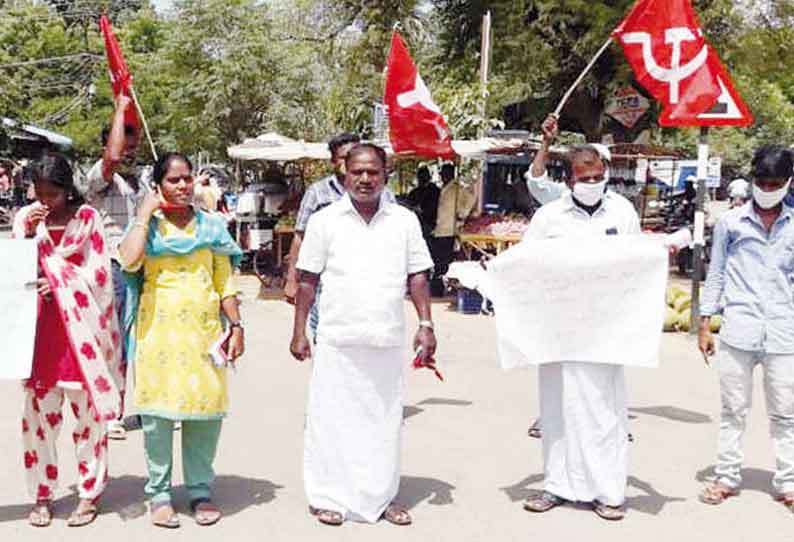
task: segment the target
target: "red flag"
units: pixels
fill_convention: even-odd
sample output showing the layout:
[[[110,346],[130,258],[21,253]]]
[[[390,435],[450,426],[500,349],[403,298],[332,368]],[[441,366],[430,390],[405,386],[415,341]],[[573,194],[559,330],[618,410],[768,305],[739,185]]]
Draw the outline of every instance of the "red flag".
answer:
[[[665,106],[658,122],[663,126],[747,126],[753,123],[752,114],[737,92],[717,54],[705,40],[698,18],[689,0],[640,0],[612,34],[619,41],[639,83]]]
[[[388,60],[384,102],[388,108],[391,144],[395,152],[412,152],[421,157],[430,158],[453,158],[455,154],[451,146],[451,133],[438,106],[434,103],[431,95],[420,75],[399,33],[394,31]]]
[[[104,39],[113,91],[114,96],[118,96],[121,93],[132,98],[131,91],[132,77],[126,64],[121,50],[109,20],[105,15],[101,15],[99,23]],[[134,106],[132,103],[125,112],[125,123],[136,128],[140,128],[140,121]]]

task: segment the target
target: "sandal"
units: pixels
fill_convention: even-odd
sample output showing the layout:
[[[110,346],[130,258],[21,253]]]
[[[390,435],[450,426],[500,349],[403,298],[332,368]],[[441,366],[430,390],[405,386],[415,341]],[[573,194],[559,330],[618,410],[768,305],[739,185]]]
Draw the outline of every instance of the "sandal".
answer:
[[[626,514],[626,509],[622,506],[611,506],[595,501],[593,504],[593,511],[601,518],[608,521],[618,521],[623,520]]]
[[[543,513],[552,509],[565,503],[565,500],[547,491],[544,491],[531,496],[527,499],[525,501],[523,506],[525,510],[537,513]]]
[[[528,437],[533,438],[542,439],[542,430],[541,421],[538,417],[528,431]]]
[[[150,504],[150,518],[153,525],[161,528],[174,529],[180,527],[179,519],[170,502],[163,502],[165,503],[153,504],[155,503]]]
[[[728,497],[739,495],[737,490],[719,482],[713,481],[705,486],[703,490],[699,495],[699,499],[702,503],[712,505],[721,505]]]
[[[407,526],[412,524],[412,519],[408,512],[404,509],[395,504],[390,504],[383,513],[381,517],[393,525],[402,526]]]
[[[316,517],[321,524],[332,526],[341,526],[344,522],[344,517],[341,513],[329,510],[321,509],[310,507],[310,513]]]
[[[47,500],[48,501],[37,501],[35,505],[32,508],[29,514],[28,519],[30,525],[36,527],[46,527],[50,525],[52,521],[53,506],[51,501]]]
[[[208,498],[201,498],[191,501],[190,506],[192,512],[193,512],[196,523],[201,526],[209,526],[219,522],[223,515],[222,511]]]
[[[98,515],[99,511],[97,504],[91,501],[85,501],[81,500],[74,512],[71,515],[67,521],[67,525],[70,527],[82,527],[90,524],[95,520]]]

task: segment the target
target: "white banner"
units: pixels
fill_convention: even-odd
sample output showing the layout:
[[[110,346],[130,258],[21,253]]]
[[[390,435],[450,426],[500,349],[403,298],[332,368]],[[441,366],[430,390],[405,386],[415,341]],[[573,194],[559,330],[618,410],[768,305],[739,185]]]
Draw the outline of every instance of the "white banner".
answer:
[[[664,296],[667,282],[668,256],[664,243],[637,235],[627,236],[580,237],[521,242],[489,263],[487,291],[494,304],[501,365],[506,369],[523,366],[565,361],[604,363],[643,367],[657,367],[665,309]]]
[[[0,361],[0,379],[20,380],[29,378],[31,374],[37,317],[37,292],[35,284],[37,277],[37,248],[34,240],[13,240],[5,239],[0,241],[0,252],[3,256],[3,271],[0,275],[0,305],[3,309],[0,313],[0,335],[3,339],[3,355]]]

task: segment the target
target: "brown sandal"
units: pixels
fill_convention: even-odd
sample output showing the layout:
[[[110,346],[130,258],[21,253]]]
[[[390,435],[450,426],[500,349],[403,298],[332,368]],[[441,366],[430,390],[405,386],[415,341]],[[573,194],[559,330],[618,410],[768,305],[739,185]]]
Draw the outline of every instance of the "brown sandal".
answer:
[[[390,504],[385,510],[382,515],[382,519],[383,519],[397,526],[407,526],[412,524],[412,519],[409,513],[404,509],[395,504]]]
[[[730,497],[738,495],[738,491],[717,481],[713,481],[706,485],[700,494],[699,499],[702,503],[712,505],[719,505],[723,503]]]
[[[150,504],[150,518],[153,526],[169,529],[174,529],[180,527],[180,524],[178,516],[169,502],[154,504]]]
[[[88,501],[81,501],[76,508],[67,521],[67,525],[70,527],[82,527],[91,524],[97,517],[99,513],[99,510],[96,502]]]
[[[523,506],[525,510],[537,513],[543,513],[561,505],[564,504],[565,500],[547,491],[542,491],[526,499]]]
[[[37,501],[35,505],[32,508],[29,514],[28,519],[30,525],[36,527],[46,527],[52,524],[53,506],[51,501],[47,500],[48,501]]]
[[[593,511],[601,518],[608,521],[619,521],[624,519],[626,512],[622,506],[610,506],[600,502],[596,501],[593,504]]]
[[[219,507],[210,500],[205,498],[206,499],[197,499],[191,502],[190,506],[197,524],[201,526],[208,526],[213,525],[222,519],[223,514]]]
[[[341,513],[329,510],[321,509],[310,507],[310,513],[317,518],[320,523],[331,526],[341,526],[344,522],[344,517]]]

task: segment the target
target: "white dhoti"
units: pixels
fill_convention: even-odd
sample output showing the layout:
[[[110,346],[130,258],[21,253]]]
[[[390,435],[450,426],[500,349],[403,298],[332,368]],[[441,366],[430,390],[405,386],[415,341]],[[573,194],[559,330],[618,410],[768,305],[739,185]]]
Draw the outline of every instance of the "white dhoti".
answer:
[[[335,511],[354,521],[376,522],[399,491],[402,413],[403,367],[407,361],[405,348],[335,347],[318,343],[313,354],[314,362],[307,409],[304,456],[304,482],[309,505],[314,508]]]
[[[624,503],[628,468],[628,416],[623,366],[617,365],[566,362],[541,365],[539,373],[545,480],[544,490],[570,501],[588,502],[597,501],[610,506],[619,506]]]

